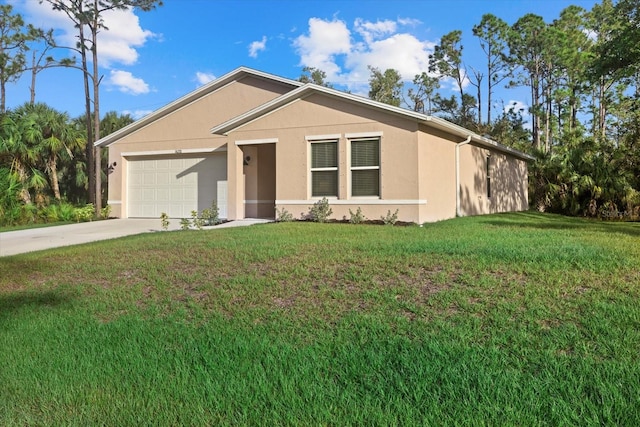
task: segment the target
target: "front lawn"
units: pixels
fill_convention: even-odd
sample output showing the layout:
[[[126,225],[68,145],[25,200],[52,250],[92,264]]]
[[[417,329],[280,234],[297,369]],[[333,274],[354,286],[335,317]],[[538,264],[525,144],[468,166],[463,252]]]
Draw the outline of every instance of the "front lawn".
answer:
[[[418,227],[398,227],[340,224],[282,223],[203,231],[162,232],[0,259],[0,425],[618,425],[640,425],[640,223],[606,223],[531,213],[521,213],[457,219]]]

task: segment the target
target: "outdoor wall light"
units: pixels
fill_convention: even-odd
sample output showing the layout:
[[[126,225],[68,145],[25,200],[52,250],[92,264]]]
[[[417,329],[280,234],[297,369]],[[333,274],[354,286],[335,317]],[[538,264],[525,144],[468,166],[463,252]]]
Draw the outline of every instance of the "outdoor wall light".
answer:
[[[110,174],[114,172],[116,165],[117,167],[117,162],[114,161],[113,163],[108,166],[108,174]]]
[[[250,161],[251,161],[251,157],[250,156],[246,156],[244,159],[243,165],[246,166],[248,166]]]

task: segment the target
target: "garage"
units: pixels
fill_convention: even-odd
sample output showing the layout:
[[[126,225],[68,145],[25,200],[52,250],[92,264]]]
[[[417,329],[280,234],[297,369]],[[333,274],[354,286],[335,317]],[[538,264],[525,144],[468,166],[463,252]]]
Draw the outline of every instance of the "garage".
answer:
[[[127,195],[128,218],[159,218],[164,211],[171,218],[189,218],[193,210],[201,211],[210,207],[213,201],[217,201],[221,218],[226,218],[226,181],[227,177],[226,156],[224,152],[210,155],[148,156],[133,157],[127,158],[128,162]]]

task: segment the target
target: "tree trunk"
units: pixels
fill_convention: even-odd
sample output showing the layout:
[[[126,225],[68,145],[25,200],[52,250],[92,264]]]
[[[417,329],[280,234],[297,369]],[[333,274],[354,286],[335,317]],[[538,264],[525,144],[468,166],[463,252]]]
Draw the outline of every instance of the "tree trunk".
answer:
[[[48,163],[48,167],[50,175],[51,187],[54,194],[55,199],[59,201],[61,200],[61,197],[59,187],[59,183],[57,173],[57,162],[54,154],[49,159]]]
[[[604,141],[606,134],[606,111],[605,90],[605,86],[604,77],[602,77],[600,82],[599,105],[598,120],[600,137],[601,136]]]
[[[540,126],[539,107],[540,103],[539,84],[536,77],[532,77],[531,87],[532,99],[532,141],[533,145],[537,150],[541,149],[540,138]]]
[[[21,186],[21,188],[19,196],[22,201],[26,204],[31,204],[32,202],[30,193],[26,185],[27,178],[26,173],[24,166],[20,163],[16,161],[15,166]]]
[[[551,142],[552,137],[551,126],[551,117],[552,99],[550,95],[550,86],[547,82],[546,95],[546,100],[545,123],[545,151],[548,153],[551,149]]]
[[[0,114],[4,114],[6,111],[6,107],[5,109],[6,103],[6,92],[5,83],[2,78],[1,80],[0,78]]]
[[[91,107],[91,94],[89,84],[89,78],[87,62],[87,55],[86,40],[84,34],[84,29],[83,25],[79,25],[79,37],[80,49],[83,73],[83,77],[85,96],[85,117],[87,136],[87,144],[85,148],[88,183],[88,202],[92,204],[95,200],[95,172],[94,157],[93,136],[93,132],[91,116],[92,112]]]
[[[571,116],[569,130],[572,131],[576,128],[577,122],[577,88],[575,84],[572,86],[571,105]]]
[[[102,208],[102,191],[101,187],[102,181],[101,148],[93,145],[100,137],[100,125],[99,92],[99,86],[100,82],[98,66],[97,38],[98,30],[98,15],[91,25],[92,36],[93,74],[94,113],[94,128],[93,139],[90,145],[94,148],[95,172],[95,208],[96,216],[99,216]],[[95,11],[99,9],[98,0],[94,0],[94,5]]]
[[[36,77],[38,70],[37,71],[36,61],[35,56],[36,58],[36,53],[34,50],[32,53],[32,62],[31,77],[30,96],[30,104],[33,105],[35,104],[35,95]]]

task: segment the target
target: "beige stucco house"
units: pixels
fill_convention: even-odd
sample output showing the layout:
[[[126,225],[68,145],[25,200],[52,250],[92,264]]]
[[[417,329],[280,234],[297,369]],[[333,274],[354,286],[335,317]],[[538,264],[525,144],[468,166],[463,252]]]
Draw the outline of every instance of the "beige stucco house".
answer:
[[[115,217],[158,217],[164,212],[175,218],[189,217],[192,210],[202,211],[216,201],[222,218],[235,219],[258,217],[274,217],[276,208],[300,217],[306,214],[314,202],[325,197],[330,201],[334,218],[341,219],[359,207],[367,218],[373,219],[398,210],[398,220],[419,223],[435,221],[460,216],[526,210],[528,205],[527,155],[502,145],[442,119],[387,105],[369,99],[313,84],[305,84],[247,68],[241,67],[95,143],[109,149],[109,189],[108,202]]]

